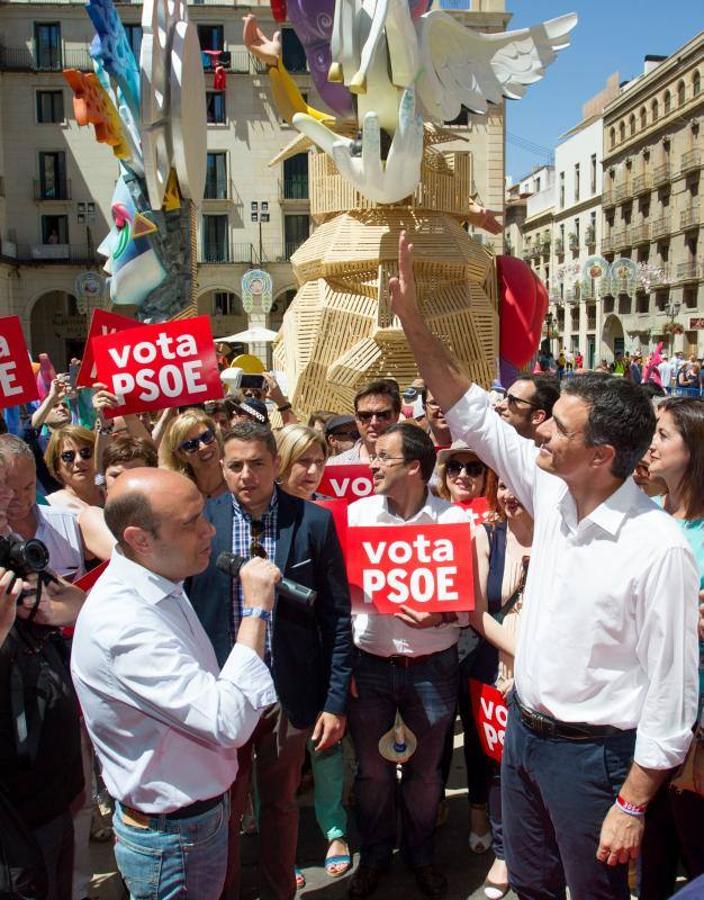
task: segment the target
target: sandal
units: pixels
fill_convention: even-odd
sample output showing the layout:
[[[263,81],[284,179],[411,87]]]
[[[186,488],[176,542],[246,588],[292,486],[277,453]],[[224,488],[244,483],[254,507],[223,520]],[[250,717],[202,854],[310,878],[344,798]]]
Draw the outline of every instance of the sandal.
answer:
[[[488,851],[492,844],[492,837],[490,828],[487,819],[486,823],[487,827],[487,831],[475,832],[470,824],[469,845],[471,852],[480,855]],[[470,804],[470,809],[474,811],[483,811],[486,817],[486,804]]]
[[[338,841],[344,844],[347,849],[347,853],[339,854],[325,857],[324,866],[326,873],[329,877],[336,878],[340,877],[348,872],[352,866],[352,860],[347,841],[339,837]],[[328,851],[333,842],[332,840],[329,845]]]
[[[296,887],[296,890],[300,890],[306,886],[306,880],[302,870],[295,866],[294,870]]]

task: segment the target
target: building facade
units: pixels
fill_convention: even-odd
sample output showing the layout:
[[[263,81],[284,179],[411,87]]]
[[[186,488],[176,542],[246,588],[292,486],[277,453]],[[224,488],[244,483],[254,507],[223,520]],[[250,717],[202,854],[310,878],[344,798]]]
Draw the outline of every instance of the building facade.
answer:
[[[59,369],[74,355],[80,356],[91,310],[77,296],[75,281],[82,272],[102,270],[97,248],[111,226],[111,199],[119,169],[107,146],[96,143],[92,127],[79,129],[72,111],[72,94],[61,73],[64,67],[92,71],[88,48],[94,32],[82,2],[71,0],[0,0],[0,315],[20,315],[32,353],[48,352]],[[309,235],[308,157],[305,152],[272,167],[268,164],[298,133],[282,121],[272,101],[267,76],[242,44],[242,15],[255,11],[265,32],[277,30],[268,2],[189,2],[189,15],[198,28],[206,73],[208,124],[208,161],[205,199],[198,214],[198,266],[196,295],[200,312],[211,316],[214,336],[225,335],[247,328],[249,321],[240,299],[240,278],[251,267],[262,267],[272,275],[275,303],[264,324],[276,330],[296,289],[289,257]],[[504,104],[485,117],[461,116],[452,126],[459,140],[443,149],[469,149],[473,153],[474,191],[485,205],[502,211],[504,175]],[[312,105],[325,108],[310,80],[304,52],[291,27],[282,27],[284,62]],[[452,13],[474,28],[490,31],[504,31],[509,18],[502,0],[475,0],[471,10]],[[118,9],[136,54],[141,44],[141,3],[121,2]],[[225,90],[215,90],[212,60],[219,50],[228,75]]]

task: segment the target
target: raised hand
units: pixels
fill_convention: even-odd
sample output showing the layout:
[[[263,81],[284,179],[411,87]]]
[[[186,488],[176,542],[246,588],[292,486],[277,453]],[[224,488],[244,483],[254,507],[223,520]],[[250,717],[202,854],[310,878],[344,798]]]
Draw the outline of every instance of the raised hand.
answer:
[[[268,66],[276,67],[282,53],[281,32],[276,31],[270,40],[258,26],[255,14],[250,14],[244,17],[243,40],[249,52]]]
[[[307,136],[333,159],[340,174],[351,183],[369,200],[383,204],[396,203],[413,193],[420,179],[420,171],[423,153],[423,120],[415,111],[415,90],[411,87],[403,91],[399,107],[398,127],[393,137],[386,162],[381,158],[381,136],[378,116],[373,112],[368,112],[363,120],[361,156],[357,154],[357,145],[355,141],[337,134],[325,125],[308,115],[299,113],[293,117],[293,126]]]
[[[400,318],[402,322],[408,317],[418,313],[418,305],[416,287],[412,261],[413,246],[408,240],[407,234],[404,229],[399,237],[398,277],[389,278],[389,290],[391,298],[391,305],[393,313]]]

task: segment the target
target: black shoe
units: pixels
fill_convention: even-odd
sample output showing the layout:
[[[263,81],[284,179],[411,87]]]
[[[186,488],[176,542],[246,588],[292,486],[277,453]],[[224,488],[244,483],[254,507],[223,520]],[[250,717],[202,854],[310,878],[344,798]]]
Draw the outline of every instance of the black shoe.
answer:
[[[373,894],[376,890],[383,873],[381,869],[373,868],[360,864],[350,881],[348,891],[348,895],[351,900],[363,900]]]
[[[447,892],[447,878],[432,865],[418,867],[413,870],[417,885],[420,891],[425,895],[431,898],[440,898]]]

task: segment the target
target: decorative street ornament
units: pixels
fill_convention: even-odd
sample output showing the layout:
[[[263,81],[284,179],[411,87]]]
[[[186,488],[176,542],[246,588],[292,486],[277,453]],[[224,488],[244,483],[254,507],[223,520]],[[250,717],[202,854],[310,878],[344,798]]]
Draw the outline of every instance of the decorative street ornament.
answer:
[[[608,262],[603,256],[593,255],[588,258],[584,263],[582,269],[582,277],[584,281],[592,279],[597,280],[604,277],[608,277],[610,266]]]
[[[627,258],[621,258],[614,260],[611,266],[611,273],[612,285],[615,293],[623,293],[632,294],[634,293],[638,275],[638,268],[635,262]]]
[[[105,288],[105,279],[98,273],[90,271],[79,274],[75,280],[75,287],[77,298],[77,308],[81,315],[85,315],[87,310],[102,307]]]
[[[259,299],[262,312],[269,313],[273,304],[273,285],[271,277],[267,272],[259,269],[251,269],[244,273],[241,279],[241,285],[242,303],[244,311],[249,314],[254,310],[255,300]]]

